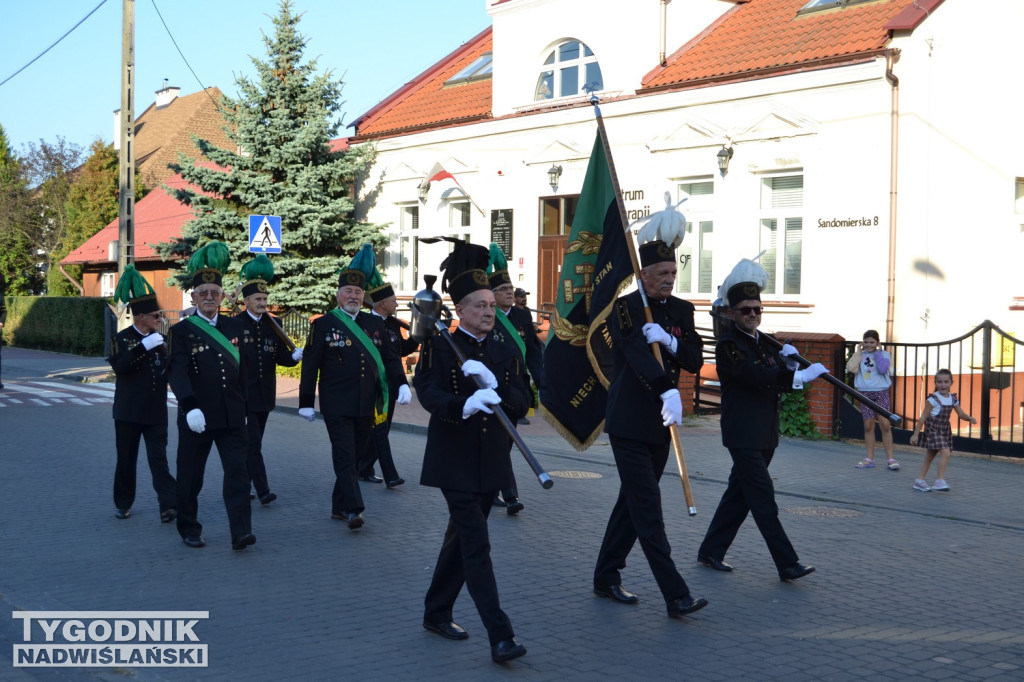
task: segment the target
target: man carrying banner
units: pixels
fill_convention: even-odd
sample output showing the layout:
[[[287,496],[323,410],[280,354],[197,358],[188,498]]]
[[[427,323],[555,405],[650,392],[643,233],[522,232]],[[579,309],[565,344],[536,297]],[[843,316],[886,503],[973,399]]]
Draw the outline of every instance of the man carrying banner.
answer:
[[[645,323],[640,291],[619,298],[608,323],[613,359],[605,423],[621,481],[620,491],[607,526],[594,573],[594,593],[622,603],[633,604],[639,599],[622,588],[620,572],[633,545],[638,539],[665,600],[668,616],[677,618],[705,607],[708,600],[694,597],[673,563],[663,521],[659,482],[666,465],[670,447],[669,425],[682,423],[682,402],[677,386],[680,371],[698,372],[703,363],[701,340],[693,325],[694,305],[672,296],[677,270],[674,249],[658,239],[640,246],[640,284],[647,295],[654,323]],[[648,345],[659,343],[666,366],[659,365]]]
[[[786,361],[785,356],[796,354],[796,349],[786,343],[778,352],[758,332],[762,311],[760,295],[767,281],[767,274],[762,266],[752,260],[743,260],[733,270],[719,289],[719,303],[727,305],[732,327],[719,337],[716,347],[716,367],[722,386],[721,428],[723,445],[728,448],[733,464],[726,489],[698,551],[697,561],[715,570],[729,572],[734,569],[723,558],[749,512],[767,544],[781,581],[789,581],[804,577],[815,570],[813,566],[802,564],[779,519],[773,484],[768,469],[779,440],[780,393],[797,390],[827,371],[821,363],[815,363],[804,369],[798,369],[795,360]]]
[[[203,548],[202,526],[197,519],[199,494],[202,488],[208,455],[215,442],[224,471],[223,496],[230,527],[233,549],[242,550],[257,541],[251,531],[250,482],[246,460],[246,408],[245,357],[238,348],[241,331],[240,321],[218,314],[224,294],[221,284],[223,273],[230,263],[230,255],[224,243],[214,241],[197,250],[186,266],[192,277],[192,298],[197,313],[177,323],[170,330],[171,360],[169,381],[179,404],[177,466],[177,529],[187,547]]]
[[[311,422],[315,419],[314,404],[319,391],[320,407],[331,442],[333,467],[336,479],[332,495],[331,519],[344,520],[353,531],[364,525],[364,505],[357,477],[359,462],[368,445],[375,418],[385,419],[389,396],[386,367],[394,358],[388,345],[377,346],[367,333],[375,324],[371,315],[360,310],[363,303],[366,278],[364,261],[374,256],[368,244],[340,272],[336,297],[338,306],[312,323],[302,364],[299,392],[299,415]]]
[[[488,277],[496,303],[494,334],[515,350],[520,360],[520,366],[525,367],[530,375],[523,379],[529,389],[531,378],[534,385],[539,386],[543,378],[543,349],[529,314],[514,305],[514,289],[507,267],[507,260],[497,243],[490,243],[489,252]],[[501,502],[494,500],[497,506],[505,506],[508,515],[515,515],[525,507],[520,500],[514,473],[510,469],[508,487],[501,490]],[[531,407],[536,406],[531,389]],[[529,424],[524,416],[518,423]]]
[[[460,321],[452,342],[467,359],[461,364],[453,348],[437,336],[425,340],[413,380],[419,401],[431,415],[420,483],[442,489],[450,515],[441,549],[425,599],[424,628],[454,641],[469,638],[466,630],[453,622],[453,605],[465,584],[487,631],[493,662],[501,663],[524,655],[527,649],[516,640],[509,618],[501,608],[491,559],[487,519],[496,493],[508,484],[510,437],[501,427],[492,407],[499,404],[513,422],[527,411],[529,400],[517,351],[491,335],[495,324],[495,301],[486,273],[488,254],[484,247],[459,241],[443,265],[442,290],[450,294]]]

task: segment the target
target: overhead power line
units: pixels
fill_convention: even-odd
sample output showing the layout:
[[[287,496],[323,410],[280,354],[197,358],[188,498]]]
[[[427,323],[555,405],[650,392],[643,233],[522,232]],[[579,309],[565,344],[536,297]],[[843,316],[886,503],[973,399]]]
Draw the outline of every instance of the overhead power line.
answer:
[[[44,55],[69,35],[104,4],[107,0],[101,0],[97,6],[84,17],[80,20],[70,29],[42,52],[26,64],[2,81],[0,81],[0,87],[15,77]]]
[[[210,94],[208,89],[202,82],[185,57],[161,14],[159,9],[156,4],[155,0],[151,0],[154,8],[169,37],[177,50],[182,59],[203,90],[208,96],[214,104],[217,109],[223,113],[219,104]]]

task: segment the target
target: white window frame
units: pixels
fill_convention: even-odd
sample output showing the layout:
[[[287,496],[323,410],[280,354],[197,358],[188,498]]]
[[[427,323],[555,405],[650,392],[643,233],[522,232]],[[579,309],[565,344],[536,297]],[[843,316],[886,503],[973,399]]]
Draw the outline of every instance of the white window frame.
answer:
[[[415,202],[398,204],[399,212],[399,233],[393,236],[393,241],[387,252],[388,267],[390,272],[398,271],[398,275],[395,289],[403,291],[417,291],[419,284],[419,243],[417,238],[420,232],[421,208],[420,204]]]
[[[100,296],[105,298],[109,297],[113,297],[116,289],[117,281],[117,271],[104,271],[100,273]]]
[[[584,42],[574,39],[567,39],[554,46],[547,56],[539,71],[533,96],[534,102],[541,102],[585,95],[584,89],[591,81],[587,80],[588,71],[596,70],[597,85],[593,92],[604,90],[603,74],[596,56]],[[580,53],[577,57],[563,58],[563,48],[573,43],[578,44]],[[562,92],[565,86],[563,82],[568,72],[573,72],[575,77],[573,92]]]
[[[763,293],[779,299],[792,300],[800,297],[802,282],[802,270],[804,190],[804,175],[802,171],[767,175],[760,178],[759,250],[765,252],[760,261],[768,274],[769,279]],[[781,258],[779,252],[780,245],[782,249]]]
[[[677,180],[677,203],[685,199],[687,200],[676,208],[687,218],[686,234],[678,252],[676,292],[687,294],[713,294],[714,288],[713,267],[714,211],[714,179],[710,176]]]

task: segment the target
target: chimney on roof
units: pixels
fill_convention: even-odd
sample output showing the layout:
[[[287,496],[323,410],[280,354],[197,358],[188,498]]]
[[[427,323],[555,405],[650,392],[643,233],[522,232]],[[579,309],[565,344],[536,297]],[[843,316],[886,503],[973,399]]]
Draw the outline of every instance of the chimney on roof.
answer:
[[[180,91],[180,88],[176,86],[167,86],[167,79],[164,79],[164,87],[160,90],[156,91],[156,108],[159,109],[168,106],[173,100],[177,98]]]

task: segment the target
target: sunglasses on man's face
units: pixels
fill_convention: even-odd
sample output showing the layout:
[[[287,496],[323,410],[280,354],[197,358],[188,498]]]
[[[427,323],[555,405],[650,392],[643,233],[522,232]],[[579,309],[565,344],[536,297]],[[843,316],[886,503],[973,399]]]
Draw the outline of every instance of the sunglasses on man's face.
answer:
[[[760,315],[764,309],[761,307],[757,307],[745,306],[743,307],[733,308],[734,311],[739,311],[743,316],[752,315]]]

